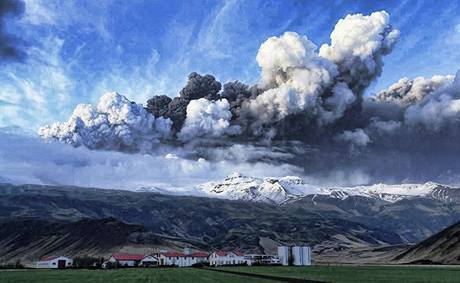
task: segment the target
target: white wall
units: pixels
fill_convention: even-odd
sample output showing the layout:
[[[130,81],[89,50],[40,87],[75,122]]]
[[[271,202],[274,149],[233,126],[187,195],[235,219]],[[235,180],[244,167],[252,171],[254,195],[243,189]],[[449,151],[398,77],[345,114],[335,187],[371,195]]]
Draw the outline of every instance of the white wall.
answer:
[[[280,261],[283,266],[285,266],[289,265],[289,248],[286,246],[278,246],[278,256]]]
[[[292,247],[293,264],[299,266],[306,266],[311,265],[311,251],[310,247],[306,246],[301,246],[303,247],[297,246]]]
[[[238,256],[232,253],[227,254],[229,255],[224,256],[220,256],[215,253],[212,253],[209,259],[210,261],[210,265],[214,266],[229,265],[235,265],[242,264],[246,263],[244,256]]]
[[[293,265],[297,266],[301,266],[302,264],[302,260],[301,255],[302,257],[302,251],[300,246],[294,246],[293,248],[292,246],[292,251]]]
[[[56,269],[60,266],[58,264],[59,260],[65,260],[65,267],[68,268],[72,267],[73,265],[73,260],[69,258],[61,256],[51,260],[47,261],[40,261],[36,262],[35,267],[36,268],[49,268]]]
[[[184,267],[191,266],[199,261],[199,258],[195,257],[192,258],[191,256],[183,257],[169,257],[162,255],[159,257],[162,258],[164,261],[164,265],[167,266],[175,265],[180,267]]]

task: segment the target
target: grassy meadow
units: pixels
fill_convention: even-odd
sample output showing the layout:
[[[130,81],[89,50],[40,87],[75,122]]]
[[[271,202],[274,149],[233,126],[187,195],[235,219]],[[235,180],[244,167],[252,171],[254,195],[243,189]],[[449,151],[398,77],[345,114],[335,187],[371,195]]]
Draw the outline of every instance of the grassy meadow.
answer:
[[[363,266],[318,265],[309,267],[270,267],[266,266],[258,267],[226,267],[221,269],[236,271],[269,275],[315,280],[328,282],[347,283],[369,282],[374,283],[404,282],[405,283],[460,283],[460,266],[456,267],[432,266]]]
[[[0,270],[0,283],[52,283],[56,282],[73,283],[118,282],[122,283],[163,282],[218,282],[222,283],[231,282],[278,282],[273,280],[267,280],[239,275],[229,274],[191,268],[156,268],[144,269],[139,268],[135,269],[95,270]],[[327,282],[350,283],[370,282],[375,283],[399,282],[410,283],[460,283],[460,267],[409,266],[332,266],[320,265],[308,267],[222,267],[223,270],[234,271],[300,279],[307,279]]]

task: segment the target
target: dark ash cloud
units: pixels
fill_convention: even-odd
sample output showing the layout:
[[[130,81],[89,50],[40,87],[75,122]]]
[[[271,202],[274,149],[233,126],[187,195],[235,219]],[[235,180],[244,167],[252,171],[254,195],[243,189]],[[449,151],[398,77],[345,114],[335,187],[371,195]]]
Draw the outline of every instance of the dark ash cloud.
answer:
[[[6,28],[7,23],[17,17],[20,17],[24,12],[25,4],[20,0],[2,0],[0,3],[0,60],[5,61],[20,61],[25,59],[26,55],[24,51],[24,41],[13,34],[8,32]]]
[[[236,81],[227,82],[223,86],[211,75],[190,74],[186,85],[175,98],[155,96],[148,100],[145,111],[121,96],[114,97],[122,102],[115,110],[103,103],[97,107],[104,111],[94,111],[88,106],[78,108],[69,121],[42,128],[39,132],[43,137],[92,148],[125,151],[143,151],[164,146],[172,146],[187,152],[187,157],[215,162],[252,163],[266,162],[278,166],[288,164],[303,169],[306,176],[348,184],[383,182],[413,182],[436,181],[455,182],[460,174],[460,143],[460,72],[455,76],[434,76],[430,78],[404,78],[370,98],[364,96],[365,89],[379,77],[384,66],[384,56],[392,52],[398,41],[399,31],[391,26],[389,16],[384,10],[367,15],[349,15],[338,21],[330,37],[330,43],[324,44],[318,49],[307,37],[291,32],[269,38],[260,46],[256,59],[262,71],[259,84],[249,85]],[[113,103],[112,99],[106,99],[108,104]]]

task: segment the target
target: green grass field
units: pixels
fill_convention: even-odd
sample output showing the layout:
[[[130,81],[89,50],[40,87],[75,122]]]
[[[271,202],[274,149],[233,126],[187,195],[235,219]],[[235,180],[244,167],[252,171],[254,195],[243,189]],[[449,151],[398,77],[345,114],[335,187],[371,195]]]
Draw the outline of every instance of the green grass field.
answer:
[[[311,267],[226,267],[221,269],[227,270],[276,276],[316,280],[328,282],[347,283],[358,283],[362,282],[381,283],[385,282],[424,283],[460,283],[460,267],[456,268],[451,267],[409,266],[315,266]],[[129,269],[107,270],[24,270],[0,271],[0,283],[50,283],[65,282],[69,283],[112,282],[128,283],[159,282],[265,282],[277,282],[248,277],[189,268],[153,269]]]
[[[224,282],[245,282],[249,283],[264,282],[275,282],[273,281],[267,281],[240,276],[231,275],[215,272],[190,268],[178,268],[158,269],[153,268],[149,269],[129,269],[107,270],[26,270],[0,271],[0,283],[99,283],[130,283],[171,282]]]
[[[393,282],[410,283],[460,283],[460,267],[407,266],[327,266],[300,267],[226,267],[221,269],[236,271],[272,275],[277,276],[299,278],[338,283],[356,283],[360,282],[383,283]]]

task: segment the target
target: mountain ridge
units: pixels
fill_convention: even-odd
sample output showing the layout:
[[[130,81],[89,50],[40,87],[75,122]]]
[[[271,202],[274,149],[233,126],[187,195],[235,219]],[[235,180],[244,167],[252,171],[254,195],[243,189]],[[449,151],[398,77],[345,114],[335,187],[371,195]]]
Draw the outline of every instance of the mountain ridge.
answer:
[[[456,202],[460,201],[460,188],[451,187],[433,182],[428,182],[421,184],[400,184],[390,185],[381,183],[372,185],[348,187],[316,186],[305,183],[302,178],[295,176],[257,178],[244,175],[240,173],[234,172],[222,180],[214,181],[201,184],[188,188],[144,187],[135,191],[154,192],[176,195],[186,195],[212,197],[217,198],[279,204],[295,201],[310,195],[327,195],[334,198],[344,199],[351,196],[360,196],[379,199],[389,202],[395,202],[404,199],[414,197],[424,197],[431,198],[447,202]]]
[[[67,223],[71,223],[86,219],[94,220],[112,218],[125,223],[143,226],[148,232],[165,242],[207,250],[240,248],[252,252],[262,252],[274,249],[273,243],[290,244],[308,244],[314,246],[315,254],[324,258],[328,255],[350,249],[376,247],[415,243],[428,237],[460,219],[459,203],[448,203],[434,198],[416,197],[389,202],[382,199],[359,196],[349,196],[345,198],[332,198],[327,195],[309,195],[281,205],[272,203],[188,196],[178,196],[148,192],[131,192],[133,191],[60,186],[0,184],[0,222],[9,223],[25,218]],[[10,236],[14,237],[17,233],[13,229]],[[8,247],[0,245],[0,252]]]

